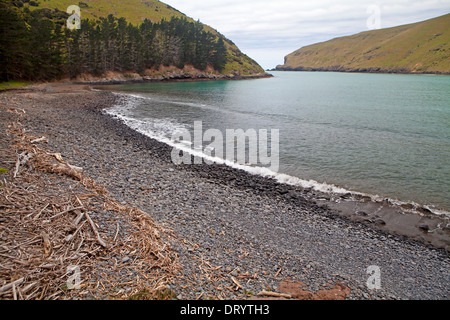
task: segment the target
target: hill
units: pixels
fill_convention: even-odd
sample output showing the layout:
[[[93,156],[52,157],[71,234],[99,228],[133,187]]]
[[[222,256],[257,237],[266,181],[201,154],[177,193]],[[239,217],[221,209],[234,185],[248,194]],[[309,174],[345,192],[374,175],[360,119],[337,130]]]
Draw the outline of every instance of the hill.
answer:
[[[118,18],[123,17],[128,21],[136,25],[142,23],[144,19],[148,19],[152,22],[158,22],[163,18],[169,21],[172,16],[181,18],[185,15],[171,6],[156,0],[85,0],[81,1],[67,0],[34,0],[39,5],[35,6],[30,6],[31,9],[36,8],[40,8],[57,9],[62,11],[66,11],[67,7],[71,5],[78,5],[81,10],[81,18],[93,20],[103,17],[107,17],[110,13]]]
[[[277,66],[275,70],[286,71],[332,71],[365,72],[412,73],[437,73],[450,74],[450,14],[416,23],[389,28],[363,32],[355,35],[337,38],[324,42],[306,46],[286,56],[284,65]]]
[[[69,6],[75,4],[79,6],[81,10],[81,18],[97,22],[102,18],[107,18],[109,14],[117,18],[124,18],[135,26],[139,26],[147,19],[153,23],[160,23],[162,20],[169,21],[174,17],[186,20],[201,25],[204,31],[214,34],[217,38],[223,40],[226,50],[226,59],[223,67],[219,72],[226,75],[254,75],[265,74],[263,68],[255,61],[240,51],[240,49],[230,40],[225,37],[216,30],[210,27],[192,19],[169,5],[156,0],[85,0],[81,1],[65,0],[18,0],[14,2],[15,6],[20,2],[22,6],[31,10],[46,9],[65,12]]]

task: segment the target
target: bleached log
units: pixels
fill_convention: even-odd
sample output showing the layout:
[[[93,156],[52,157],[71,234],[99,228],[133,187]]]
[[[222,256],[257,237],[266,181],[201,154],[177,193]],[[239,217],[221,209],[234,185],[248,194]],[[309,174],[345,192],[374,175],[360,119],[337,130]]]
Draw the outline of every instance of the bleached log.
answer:
[[[23,283],[24,279],[23,277],[19,279],[12,282],[1,287],[0,288],[0,293],[2,293],[9,290],[14,286],[17,286]]]
[[[18,157],[15,166],[14,175],[13,173],[13,178],[17,178],[16,177],[19,171],[20,166],[25,164],[32,156],[27,152],[25,151],[18,155]]]
[[[268,291],[266,291],[264,290],[257,294],[257,296],[263,296],[276,297],[280,297],[289,299],[293,297],[292,296],[288,294],[281,293]]]
[[[44,136],[41,137],[33,140],[29,142],[33,144],[36,143],[41,142],[43,141],[48,142],[48,139]]]
[[[90,224],[96,237],[99,244],[106,248],[107,248],[107,246],[105,242],[101,239],[100,234],[99,234],[94,222],[93,221],[87,212],[84,214],[86,218]]]

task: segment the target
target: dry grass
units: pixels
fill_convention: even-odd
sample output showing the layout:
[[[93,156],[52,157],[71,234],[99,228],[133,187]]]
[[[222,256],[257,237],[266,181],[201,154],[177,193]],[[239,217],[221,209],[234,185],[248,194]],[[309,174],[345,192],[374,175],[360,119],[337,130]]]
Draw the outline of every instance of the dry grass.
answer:
[[[27,134],[19,120],[26,111],[15,109],[7,110],[17,115],[17,120],[9,125],[8,134],[12,139],[11,149],[1,151],[12,159],[16,158],[15,166],[4,175],[0,191],[0,299],[49,299],[122,298],[169,299],[173,297],[166,285],[180,272],[177,255],[169,246],[167,239],[172,236],[171,231],[153,221],[149,215],[139,209],[123,205],[108,195],[106,188],[85,175],[82,169],[69,164],[57,153],[50,153],[40,146],[46,142],[45,137],[38,138]],[[81,283],[76,283],[71,265],[80,269]],[[104,231],[96,221],[106,215],[102,224]]]

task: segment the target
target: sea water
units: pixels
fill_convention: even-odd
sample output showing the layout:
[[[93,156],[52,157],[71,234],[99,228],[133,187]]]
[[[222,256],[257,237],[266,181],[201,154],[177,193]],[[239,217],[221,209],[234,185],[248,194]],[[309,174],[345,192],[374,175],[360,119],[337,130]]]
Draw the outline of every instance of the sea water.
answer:
[[[339,193],[354,192],[428,206],[435,213],[450,213],[450,76],[313,72],[272,72],[273,78],[251,80],[179,82],[115,85],[108,88],[121,95],[122,103],[107,111],[120,118],[133,128],[156,139],[175,146],[172,136],[178,130],[193,130],[194,123],[200,121],[204,129],[218,129],[225,133],[227,129],[279,130],[279,169],[275,173],[253,165],[243,166],[227,161],[223,163],[258,174],[274,177],[282,182]]]

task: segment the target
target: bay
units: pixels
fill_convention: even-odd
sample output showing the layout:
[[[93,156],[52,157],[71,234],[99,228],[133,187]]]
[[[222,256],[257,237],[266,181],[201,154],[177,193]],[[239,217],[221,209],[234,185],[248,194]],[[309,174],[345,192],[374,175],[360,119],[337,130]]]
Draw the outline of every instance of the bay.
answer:
[[[436,211],[450,212],[450,76],[313,72],[271,72],[275,77],[266,79],[226,81],[171,82],[115,85],[108,88],[125,96],[128,102],[108,111],[126,120],[145,133],[162,141],[167,141],[175,131],[185,128],[193,130],[194,121],[202,121],[204,131],[213,127],[225,133],[226,129],[279,129],[279,175],[284,174],[316,187],[344,192],[348,190],[427,206]]]

